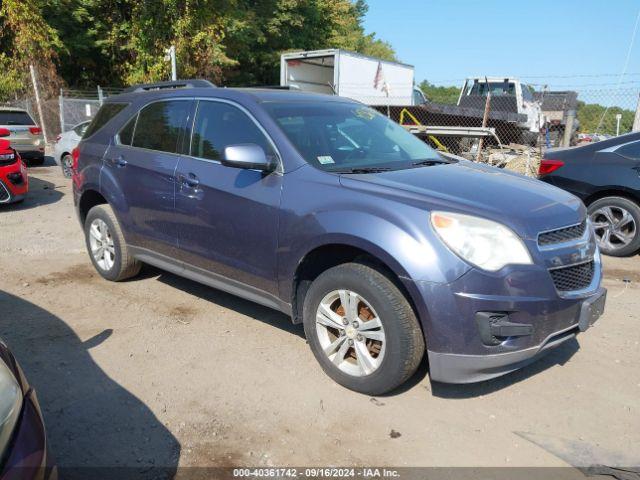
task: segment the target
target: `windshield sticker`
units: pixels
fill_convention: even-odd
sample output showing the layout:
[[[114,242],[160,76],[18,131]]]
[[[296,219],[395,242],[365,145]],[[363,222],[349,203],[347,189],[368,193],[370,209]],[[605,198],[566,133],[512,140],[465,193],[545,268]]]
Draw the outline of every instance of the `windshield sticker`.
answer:
[[[318,156],[317,158],[320,164],[333,164],[335,163],[332,157],[327,155],[328,156]]]
[[[367,108],[359,108],[353,111],[353,113],[358,117],[367,120],[371,120],[375,117],[375,113],[376,112],[371,109]]]

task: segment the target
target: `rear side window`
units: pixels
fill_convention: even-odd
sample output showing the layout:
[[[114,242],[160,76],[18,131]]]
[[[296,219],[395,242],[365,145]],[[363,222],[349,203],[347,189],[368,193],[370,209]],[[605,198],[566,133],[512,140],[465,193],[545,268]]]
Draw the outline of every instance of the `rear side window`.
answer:
[[[111,119],[126,107],[129,104],[123,103],[106,103],[101,106],[96,115],[85,131],[84,138],[88,138],[100,129]]]
[[[191,155],[200,158],[215,160],[220,160],[226,147],[230,145],[247,144],[255,144],[262,147],[268,157],[276,157],[270,142],[254,122],[243,111],[227,103],[208,101],[199,101],[191,144]]]
[[[186,121],[191,101],[170,100],[152,103],[143,108],[139,113],[131,146],[171,153],[177,153],[186,128]],[[120,135],[121,142],[125,144],[128,124]]]
[[[35,125],[35,123],[28,113],[23,111],[0,111],[0,125]]]
[[[126,145],[130,146],[132,143],[134,131],[138,116],[137,114],[132,118],[131,118],[118,134],[118,142],[122,145]]]

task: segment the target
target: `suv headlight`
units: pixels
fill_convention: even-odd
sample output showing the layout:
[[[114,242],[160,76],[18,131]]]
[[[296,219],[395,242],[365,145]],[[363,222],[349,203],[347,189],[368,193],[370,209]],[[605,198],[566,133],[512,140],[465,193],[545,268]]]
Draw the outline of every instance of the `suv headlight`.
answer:
[[[436,211],[431,213],[431,224],[439,236],[450,249],[464,260],[484,270],[496,271],[509,264],[532,264],[532,260],[528,250],[520,238],[509,228],[496,222],[477,217],[454,213]]]
[[[0,358],[0,460],[6,451],[7,446],[17,422],[22,406],[23,397],[22,392],[12,372]]]

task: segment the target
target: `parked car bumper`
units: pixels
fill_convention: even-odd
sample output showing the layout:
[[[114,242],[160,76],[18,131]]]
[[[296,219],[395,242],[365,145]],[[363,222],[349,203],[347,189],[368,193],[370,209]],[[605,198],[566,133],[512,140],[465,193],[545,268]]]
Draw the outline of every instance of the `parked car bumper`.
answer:
[[[45,148],[44,146],[34,149],[33,145],[28,147],[22,146],[14,146],[12,145],[24,160],[40,159],[44,157],[45,153]]]
[[[427,308],[419,308],[425,333],[431,380],[449,383],[471,383],[491,379],[516,370],[538,359],[555,347],[575,337],[578,333],[587,329],[601,315],[607,292],[601,285],[601,267],[598,253],[593,280],[589,286],[582,291],[564,294],[556,291],[548,271],[542,267],[531,266],[509,269],[502,275],[489,274],[473,269],[449,285],[429,282],[414,282]],[[491,332],[505,334],[495,336]]]
[[[44,423],[40,407],[35,392],[29,385],[22,371],[13,356],[4,344],[0,341],[0,362],[5,362],[13,373],[24,395],[21,412],[13,433],[11,441],[0,464],[0,480],[57,480],[57,469],[49,452]]]
[[[0,167],[0,204],[5,203],[12,203],[24,199],[28,191],[28,176],[26,167],[23,162],[19,161],[11,165]]]
[[[41,413],[35,393],[32,389],[25,397],[23,406],[19,421],[15,431],[11,447],[6,460],[0,471],[0,479],[28,480],[55,480],[57,476],[57,470],[48,449],[44,425]]]

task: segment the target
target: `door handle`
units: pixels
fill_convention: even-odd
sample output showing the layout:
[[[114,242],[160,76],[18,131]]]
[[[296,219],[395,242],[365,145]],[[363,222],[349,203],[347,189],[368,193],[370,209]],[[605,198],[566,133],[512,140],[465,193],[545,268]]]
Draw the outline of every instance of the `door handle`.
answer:
[[[119,167],[123,167],[127,165],[127,162],[122,155],[119,155],[119,156],[113,159],[111,159],[111,162],[114,166]]]
[[[179,179],[182,184],[192,188],[199,186],[199,181],[198,177],[194,174],[192,173],[187,174],[189,175],[180,175]]]

